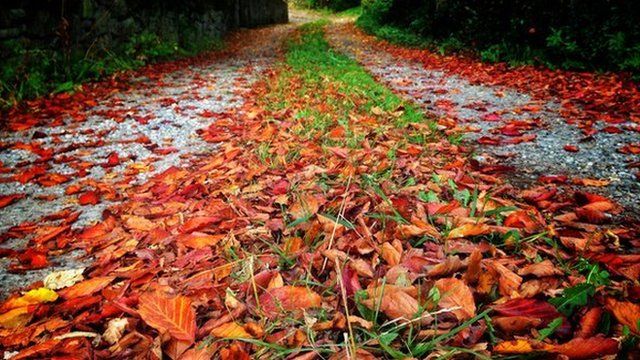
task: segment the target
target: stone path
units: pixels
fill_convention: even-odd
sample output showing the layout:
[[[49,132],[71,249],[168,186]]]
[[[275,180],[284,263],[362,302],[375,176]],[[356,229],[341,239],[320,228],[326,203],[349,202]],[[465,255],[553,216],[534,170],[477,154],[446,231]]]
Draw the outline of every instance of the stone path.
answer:
[[[328,38],[334,47],[354,58],[364,66],[378,79],[398,93],[415,102],[437,117],[453,120],[457,125],[471,131],[465,136],[476,149],[478,161],[492,165],[497,164],[515,166],[508,176],[516,183],[531,186],[540,176],[557,175],[580,179],[598,180],[599,185],[608,182],[607,186],[580,186],[588,191],[602,193],[617,201],[630,212],[640,215],[640,182],[634,173],[638,171],[627,166],[630,162],[639,161],[638,156],[621,153],[617,150],[628,144],[640,142],[640,134],[633,123],[620,124],[618,128],[629,127],[636,130],[625,131],[618,133],[599,132],[582,142],[584,135],[577,127],[570,125],[560,113],[560,100],[543,101],[535,99],[527,93],[513,89],[472,83],[464,78],[426,67],[421,63],[400,59],[372,45],[371,38],[364,41],[362,36],[357,36],[348,24],[338,24],[329,27]],[[579,147],[579,152],[570,152],[565,149],[566,145]],[[599,124],[600,129],[606,125]]]
[[[50,119],[56,126],[46,123],[21,131],[1,131],[0,161],[3,169],[0,175],[0,196],[19,194],[21,198],[0,210],[0,252],[21,252],[34,247],[34,240],[67,225],[73,228],[82,228],[93,224],[102,218],[103,211],[120,200],[124,191],[174,166],[185,166],[191,159],[217,150],[216,146],[203,140],[197,133],[229,112],[240,111],[243,93],[251,90],[252,84],[262,72],[276,61],[283,40],[293,27],[286,25],[236,33],[230,41],[242,42],[242,46],[230,56],[218,57],[167,73],[156,74],[146,71],[132,79],[130,89],[95,99],[96,105],[60,119]],[[13,289],[41,279],[51,271],[85,266],[91,260],[82,257],[82,252],[76,251],[48,259],[49,265],[37,270],[21,271],[15,259],[0,256],[0,300]],[[30,224],[36,224],[37,228],[31,229]],[[69,222],[76,215],[78,220]]]

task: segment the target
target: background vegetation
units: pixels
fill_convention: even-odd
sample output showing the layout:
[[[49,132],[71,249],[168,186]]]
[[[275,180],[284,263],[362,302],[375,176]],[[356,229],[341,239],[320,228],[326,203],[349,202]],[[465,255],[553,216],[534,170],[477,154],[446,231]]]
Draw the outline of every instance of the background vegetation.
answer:
[[[507,62],[513,65],[533,64],[556,68],[579,70],[601,70],[626,71],[640,77],[640,2],[617,0],[590,0],[586,1],[564,0],[555,1],[499,0],[362,0],[362,14],[356,23],[365,31],[395,43],[412,46],[434,48],[443,53],[455,51],[473,52],[486,62]],[[350,6],[357,6],[360,1],[346,0],[296,0],[297,4],[313,8],[322,8],[340,11]]]
[[[186,0],[182,1],[162,0],[149,1],[145,0],[15,0],[0,3],[0,108],[12,106],[21,100],[56,92],[69,91],[82,82],[111,74],[116,71],[132,69],[152,61],[169,59],[219,47],[221,35],[229,28],[287,21],[286,0]]]
[[[363,13],[357,23],[364,29],[389,40],[410,45],[436,45],[441,51],[474,49],[485,62],[505,61],[515,64],[542,64],[547,66],[583,70],[601,69],[633,72],[638,75],[640,68],[640,3],[635,1],[595,0],[584,1],[562,0],[553,2],[522,0],[362,0]]]

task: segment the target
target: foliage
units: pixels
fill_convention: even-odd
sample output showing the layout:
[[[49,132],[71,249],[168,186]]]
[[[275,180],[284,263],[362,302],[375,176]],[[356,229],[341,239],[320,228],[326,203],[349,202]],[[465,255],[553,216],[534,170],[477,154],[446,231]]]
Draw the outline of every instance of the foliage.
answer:
[[[507,2],[492,0],[469,3],[464,1],[363,0],[363,15],[357,22],[364,30],[393,42],[409,45],[430,45],[442,51],[458,51],[464,48],[474,49],[484,61],[492,62],[505,61],[513,65],[526,64],[542,64],[553,68],[558,67],[570,69],[604,69],[628,71],[640,75],[640,25],[635,14],[640,13],[640,4],[633,2],[620,2],[594,1],[587,6],[577,2],[563,1],[553,6],[543,2],[517,1]]]
[[[4,41],[0,43],[0,54],[4,57],[0,75],[0,107],[10,106],[24,99],[45,95],[50,92],[60,92],[71,91],[81,83],[112,74],[117,71],[133,69],[154,61],[171,59],[177,57],[193,55],[201,51],[220,48],[221,42],[219,38],[197,40],[181,46],[174,40],[166,40],[148,29],[133,36],[125,42],[112,48],[91,49],[87,52],[76,50],[67,55],[62,50],[36,44],[24,39]]]

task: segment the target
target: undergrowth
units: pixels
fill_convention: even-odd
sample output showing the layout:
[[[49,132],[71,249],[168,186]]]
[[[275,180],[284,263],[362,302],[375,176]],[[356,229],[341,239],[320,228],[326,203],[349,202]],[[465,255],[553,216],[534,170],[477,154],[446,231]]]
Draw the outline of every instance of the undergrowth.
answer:
[[[0,42],[0,53],[3,62],[0,71],[0,108],[8,108],[23,100],[54,93],[73,91],[81,86],[81,83],[101,78],[119,71],[134,69],[155,61],[176,59],[180,57],[191,56],[206,50],[218,49],[223,45],[220,38],[207,39],[181,44],[174,40],[162,38],[153,32],[145,31],[130,38],[124,43],[112,48],[93,46],[87,50],[64,51],[60,49],[34,44],[25,39],[13,39]]]

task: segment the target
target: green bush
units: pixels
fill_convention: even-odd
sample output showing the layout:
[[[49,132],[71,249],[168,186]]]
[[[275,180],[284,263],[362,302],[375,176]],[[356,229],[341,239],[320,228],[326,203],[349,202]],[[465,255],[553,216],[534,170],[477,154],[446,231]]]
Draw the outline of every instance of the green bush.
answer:
[[[514,64],[541,64],[553,67],[596,70],[621,70],[640,75],[640,2],[616,0],[593,0],[585,2],[562,0],[554,3],[525,0],[479,0],[475,1],[455,0],[362,0],[362,14],[357,24],[367,31],[388,40],[409,45],[428,44],[441,51],[457,51],[465,48],[475,50],[483,60],[493,62],[504,61]]]

